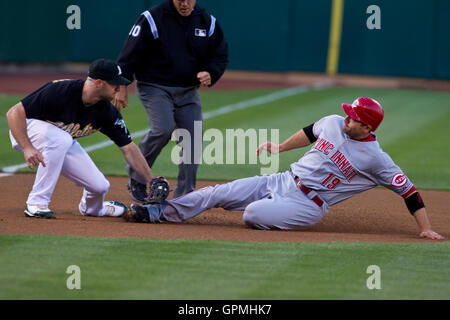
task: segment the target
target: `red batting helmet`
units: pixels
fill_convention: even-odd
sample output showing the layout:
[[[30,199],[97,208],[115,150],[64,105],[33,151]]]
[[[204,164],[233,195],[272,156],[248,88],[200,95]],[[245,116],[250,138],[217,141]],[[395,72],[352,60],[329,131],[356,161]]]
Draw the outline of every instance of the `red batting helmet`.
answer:
[[[384,112],[382,106],[375,100],[371,98],[367,97],[359,97],[351,104],[342,103],[342,106],[345,112],[348,116],[354,120],[359,121],[369,126],[373,132],[375,131],[382,121],[384,116]]]

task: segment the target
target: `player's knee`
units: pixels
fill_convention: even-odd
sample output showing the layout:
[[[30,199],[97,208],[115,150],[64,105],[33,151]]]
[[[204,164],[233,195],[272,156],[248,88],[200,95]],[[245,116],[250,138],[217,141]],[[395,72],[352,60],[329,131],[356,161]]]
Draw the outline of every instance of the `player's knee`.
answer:
[[[100,185],[98,191],[99,189],[99,193],[104,193],[106,194],[109,190],[110,186],[110,182],[108,180],[104,179]]]
[[[254,223],[253,214],[245,210],[242,219],[243,217],[243,221],[247,226],[252,227],[253,227]]]
[[[245,210],[243,216],[243,222],[249,227],[257,229],[265,229],[263,230],[271,229],[268,226],[266,221],[264,221],[264,217],[260,214],[259,215],[257,210],[255,210],[250,204]]]
[[[109,181],[106,179],[101,179],[103,180],[99,180],[87,187],[87,189],[91,192],[99,194],[105,194],[109,191],[110,185]]]

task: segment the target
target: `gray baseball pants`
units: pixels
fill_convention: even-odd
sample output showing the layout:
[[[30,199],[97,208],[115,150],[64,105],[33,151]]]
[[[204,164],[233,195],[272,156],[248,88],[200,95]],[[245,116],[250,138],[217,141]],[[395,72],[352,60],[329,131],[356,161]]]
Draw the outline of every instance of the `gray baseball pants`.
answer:
[[[196,181],[196,177],[198,166],[194,160],[195,156],[194,149],[194,121],[202,121],[202,107],[200,98],[198,92],[198,87],[170,87],[141,82],[137,82],[137,89],[138,95],[148,115],[150,130],[141,140],[139,144],[140,149],[151,168],[164,146],[170,141],[173,131],[178,128],[186,129],[191,134],[191,158],[189,163],[180,162],[179,168],[177,185],[173,195],[177,197],[195,190]],[[141,183],[146,181],[128,165],[127,170],[131,178]]]
[[[236,180],[230,183],[207,187],[168,201],[162,215],[162,220],[173,222],[181,222],[191,218],[208,209],[216,207],[220,207],[226,210],[244,210],[243,220],[248,226],[259,229],[276,229],[291,230],[302,229],[313,226],[328,212],[329,206],[324,202],[321,208],[307,196],[316,196],[315,192],[306,196],[297,186],[290,172],[286,172],[270,175],[258,176]]]

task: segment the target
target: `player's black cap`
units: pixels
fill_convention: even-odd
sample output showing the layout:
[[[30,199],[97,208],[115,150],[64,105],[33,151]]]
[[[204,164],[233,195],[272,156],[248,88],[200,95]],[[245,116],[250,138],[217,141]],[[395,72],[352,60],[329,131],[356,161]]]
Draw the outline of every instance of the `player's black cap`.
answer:
[[[121,76],[122,72],[120,66],[115,62],[111,60],[103,59],[99,59],[91,63],[89,70],[89,77],[93,79],[98,79],[103,80],[111,84],[118,85],[128,85],[132,82]]]

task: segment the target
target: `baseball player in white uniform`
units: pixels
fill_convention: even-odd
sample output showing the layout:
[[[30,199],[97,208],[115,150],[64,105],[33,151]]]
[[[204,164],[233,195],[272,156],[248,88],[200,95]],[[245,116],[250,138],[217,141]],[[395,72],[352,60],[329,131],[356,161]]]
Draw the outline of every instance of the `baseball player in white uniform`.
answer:
[[[420,229],[420,237],[440,240],[445,238],[432,230],[422,198],[412,183],[402,171],[380,147],[375,135],[373,134],[383,119],[384,112],[381,106],[376,100],[366,97],[360,97],[351,104],[342,104],[347,117],[336,115],[327,116],[297,132],[280,145],[267,142],[258,147],[258,156],[263,149],[274,154],[314,144],[311,149],[285,172],[236,180],[230,183],[207,187],[163,203],[143,206],[132,204],[131,211],[124,216],[125,220],[140,222],[181,222],[193,217],[210,208],[219,207],[229,210],[244,210],[243,220],[248,226],[259,229],[276,229],[291,230],[308,228],[316,224],[328,211],[330,207],[355,195],[379,185],[385,186],[404,198],[408,209],[415,218]]]
[[[27,200],[24,214],[29,217],[54,218],[55,214],[49,207],[50,200],[61,173],[75,184],[84,188],[83,195],[79,205],[79,210],[82,215],[99,216],[120,216],[129,209],[123,204],[116,201],[103,201],[109,189],[110,184],[78,142],[77,139],[99,131],[106,135],[121,149],[127,162],[149,182],[152,178],[151,170],[139,149],[133,142],[120,113],[110,102],[118,91],[120,86],[131,83],[121,76],[121,71],[117,64],[110,60],[101,59],[91,63],[87,80],[61,80],[48,83],[23,99],[8,111],[7,116],[12,146],[23,153],[28,166],[32,169],[38,165],[35,181]]]

